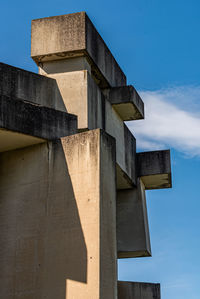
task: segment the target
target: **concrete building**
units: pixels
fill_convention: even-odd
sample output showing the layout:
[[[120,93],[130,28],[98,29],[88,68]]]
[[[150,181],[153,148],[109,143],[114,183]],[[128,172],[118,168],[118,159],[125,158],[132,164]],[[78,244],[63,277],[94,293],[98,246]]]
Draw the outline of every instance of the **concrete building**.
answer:
[[[151,250],[145,192],[146,189],[171,188],[170,150],[136,153],[136,139],[123,121],[144,119],[144,103],[133,86],[127,86],[125,75],[85,12],[66,15],[33,20],[31,36],[31,56],[38,66],[39,74],[33,73],[0,63],[0,195],[0,239],[1,243],[0,258],[0,298],[7,299],[154,299],[160,299],[160,285],[130,282],[117,282],[117,258],[129,258],[151,256]]]

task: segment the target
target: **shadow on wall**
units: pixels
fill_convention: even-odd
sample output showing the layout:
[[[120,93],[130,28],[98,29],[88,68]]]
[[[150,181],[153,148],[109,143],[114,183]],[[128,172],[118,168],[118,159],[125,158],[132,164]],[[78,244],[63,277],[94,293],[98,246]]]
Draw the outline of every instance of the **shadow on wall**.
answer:
[[[1,266],[0,279],[0,298],[9,299],[13,298],[22,299],[26,298],[31,299],[39,298],[58,299],[67,299],[67,279],[83,283],[87,283],[87,250],[81,225],[76,202],[61,142],[58,140],[54,142],[45,143],[13,151],[0,153],[0,242],[1,246],[0,253],[0,262]]]

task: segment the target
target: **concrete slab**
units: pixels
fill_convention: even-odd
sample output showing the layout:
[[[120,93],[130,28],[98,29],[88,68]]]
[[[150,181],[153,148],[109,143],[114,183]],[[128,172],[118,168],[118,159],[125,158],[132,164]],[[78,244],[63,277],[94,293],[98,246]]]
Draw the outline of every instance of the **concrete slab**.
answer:
[[[2,63],[0,63],[0,95],[6,96],[32,103],[62,111],[67,112],[66,108],[63,102],[62,97],[59,90],[56,82],[54,79],[43,76],[18,68]]]
[[[147,211],[144,185],[140,179],[138,179],[137,188],[132,189],[128,190],[121,190],[117,192],[117,244],[118,258],[127,258],[140,257],[151,256],[151,249],[149,231]]]
[[[0,149],[1,151],[25,146],[37,143],[44,142],[44,139],[50,140],[55,139],[77,133],[77,116],[45,107],[36,105],[13,98],[8,97],[0,95],[0,128],[1,132],[0,134],[1,144]],[[19,134],[13,134],[15,133],[21,133]]]
[[[130,86],[126,86],[116,87],[110,89],[104,90],[104,95],[105,93],[106,98],[112,105],[121,118],[122,120],[127,121],[131,120],[144,119],[144,103],[135,89],[131,84]]]
[[[0,291],[0,298],[16,297],[22,299],[28,296],[29,299],[44,298],[52,299],[75,298],[113,299],[117,298],[116,235],[116,204],[115,161],[115,140],[100,130],[96,130],[77,134],[57,140],[13,151],[5,152],[0,154],[0,182],[1,204],[0,222],[1,230],[1,243],[0,260],[1,268]]]
[[[145,186],[145,189],[155,189],[170,188],[172,187],[171,172],[170,151],[171,150],[163,150],[159,151],[153,151],[147,152],[137,153],[137,174],[139,178],[140,176]]]
[[[38,19],[32,21],[31,51],[31,55],[34,61],[42,67],[45,66],[46,61],[65,59],[68,58],[85,56],[91,66],[91,71],[96,81],[101,88],[120,86],[126,85],[126,77],[117,63],[115,59],[92,23],[85,12],[79,12],[81,13],[76,13],[53,17]]]
[[[161,298],[160,293],[160,284],[150,283],[130,282],[122,281],[118,281],[118,299],[159,299]]]

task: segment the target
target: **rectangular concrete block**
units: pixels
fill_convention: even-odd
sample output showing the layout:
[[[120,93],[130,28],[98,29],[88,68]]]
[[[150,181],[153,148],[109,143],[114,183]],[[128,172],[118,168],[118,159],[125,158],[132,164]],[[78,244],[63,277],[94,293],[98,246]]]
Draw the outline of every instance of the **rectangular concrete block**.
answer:
[[[159,299],[161,298],[160,293],[160,284],[150,283],[136,282],[118,281],[118,299]]]
[[[145,192],[144,186],[140,179],[138,179],[137,188],[132,189],[128,190],[121,190],[117,192],[117,244],[118,258],[129,258],[138,257],[151,256],[151,249],[149,231],[147,211],[146,203]]]
[[[53,109],[41,106],[35,105],[31,103],[0,95],[0,151],[3,151],[17,148],[27,146],[38,143],[44,142],[44,138],[50,140],[55,139],[77,133],[77,117],[74,115],[66,113],[61,111],[57,111]]]
[[[2,63],[0,63],[0,95],[7,96],[12,98],[21,100],[43,106],[66,112],[66,108],[64,104],[59,90],[56,82],[54,79],[43,76],[18,68]]]
[[[171,188],[172,184],[171,177],[171,167],[170,154],[170,150],[162,150],[158,151],[153,151],[147,152],[137,153],[137,174],[139,178],[140,176],[145,186],[145,189],[152,189]]]
[[[1,244],[0,259],[1,268],[0,275],[0,298],[9,299],[13,297],[20,299],[28,298],[33,299],[40,298],[57,299],[70,298],[117,299],[116,240],[116,218],[115,151],[115,142],[112,138],[100,130],[96,130],[74,135],[50,142],[0,154],[0,191],[1,195],[0,210],[0,240]]]
[[[85,12],[79,12],[81,13],[76,13],[53,17],[38,19],[32,21],[31,46],[31,55],[35,62],[41,66],[43,62],[62,59],[85,56],[91,66],[91,71],[98,85],[102,88],[126,85],[126,77],[120,68],[115,59]]]
[[[115,110],[120,116],[122,120],[127,121],[132,120],[143,119],[144,117],[144,104],[142,100],[137,92],[134,87],[130,85],[131,86],[124,86],[116,87],[109,89],[105,90],[104,93],[106,95],[106,99],[111,103]]]
[[[136,183],[136,142],[135,138],[116,112],[110,103],[106,99],[105,105],[105,109],[106,113],[105,118],[105,129],[107,133],[108,133],[116,139],[116,158],[118,166],[117,169],[117,189],[123,189],[132,188]]]

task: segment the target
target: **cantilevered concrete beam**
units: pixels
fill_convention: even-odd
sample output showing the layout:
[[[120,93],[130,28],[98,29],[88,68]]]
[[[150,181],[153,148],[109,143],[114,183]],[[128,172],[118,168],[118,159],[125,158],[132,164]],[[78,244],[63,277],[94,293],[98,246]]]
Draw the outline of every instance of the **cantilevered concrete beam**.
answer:
[[[109,89],[105,90],[104,93],[106,95],[106,99],[110,102],[118,114],[120,115],[121,119],[125,121],[143,119],[144,117],[144,103],[135,89],[131,84],[130,86],[126,86],[116,87]]]
[[[56,80],[31,72],[18,68],[2,63],[0,63],[0,95],[2,95],[25,101],[62,111],[64,112],[68,112],[64,103],[58,87],[56,81]]]
[[[31,55],[35,62],[42,67],[46,68],[46,62],[54,60],[66,59],[74,57],[78,57],[85,56],[91,67],[91,71],[96,81],[101,88],[105,88],[126,85],[126,77],[117,63],[115,59],[92,23],[85,12],[71,14],[33,20],[32,25]]]
[[[117,192],[117,244],[118,258],[129,258],[138,257],[151,256],[151,251],[149,231],[147,212],[145,193],[144,185],[139,178],[138,180],[137,187],[129,190],[121,190]]]
[[[118,281],[118,299],[159,299],[161,298],[160,293],[160,284],[150,283],[130,282],[122,281]]]
[[[47,139],[47,140],[51,140],[77,133],[77,116],[45,107],[36,105],[13,98],[8,97],[0,95],[0,152],[5,151],[30,145],[43,142]]]
[[[137,153],[137,174],[139,178],[140,176],[145,186],[145,189],[154,189],[171,188],[172,184],[171,177],[171,171],[170,154],[170,150],[163,150],[159,151],[153,151],[147,152]]]

